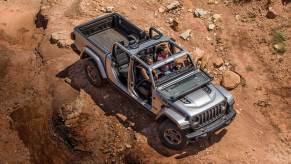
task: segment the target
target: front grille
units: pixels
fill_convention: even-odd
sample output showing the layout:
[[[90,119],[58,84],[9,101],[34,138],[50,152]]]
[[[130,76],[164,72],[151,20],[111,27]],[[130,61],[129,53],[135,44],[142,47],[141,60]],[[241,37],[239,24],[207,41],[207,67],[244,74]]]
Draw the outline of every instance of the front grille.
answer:
[[[225,110],[222,109],[225,108],[225,102],[223,102],[211,108],[204,112],[197,115],[196,117],[198,117],[199,121],[199,126],[197,127],[202,127],[207,124],[216,120],[225,114]]]

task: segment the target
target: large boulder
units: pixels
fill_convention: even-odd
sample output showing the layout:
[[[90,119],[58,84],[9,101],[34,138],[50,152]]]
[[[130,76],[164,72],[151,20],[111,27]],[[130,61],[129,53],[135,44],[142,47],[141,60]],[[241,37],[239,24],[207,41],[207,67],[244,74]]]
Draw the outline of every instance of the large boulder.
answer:
[[[270,7],[268,7],[268,10],[266,16],[268,19],[272,19],[276,18],[278,14],[277,13],[274,8]]]
[[[223,75],[222,84],[225,88],[230,90],[234,89],[240,84],[241,80],[240,75],[239,75],[236,73],[232,71],[228,70],[224,72]]]
[[[56,44],[59,48],[66,48],[71,47],[69,46],[73,43],[72,40],[67,36],[69,36],[67,32],[65,31],[56,31],[58,32],[54,32],[51,34],[50,41],[52,44]]]

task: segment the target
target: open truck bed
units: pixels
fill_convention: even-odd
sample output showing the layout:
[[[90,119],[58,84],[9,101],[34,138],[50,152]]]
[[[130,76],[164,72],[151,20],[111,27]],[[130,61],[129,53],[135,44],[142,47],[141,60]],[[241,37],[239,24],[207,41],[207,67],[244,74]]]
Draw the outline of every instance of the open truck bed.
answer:
[[[142,30],[140,29],[136,26],[132,24],[121,16],[119,14],[113,13],[114,14],[107,15],[96,19],[85,24],[83,24],[75,28],[75,32],[76,30],[86,40],[90,42],[94,45],[100,48],[105,52],[109,52],[115,42],[124,42],[124,44],[128,44],[130,35],[132,38],[132,36],[139,40],[140,40],[146,37],[146,33]]]
[[[115,42],[119,42],[124,41],[127,45],[128,41],[128,38],[121,32],[113,28],[110,28],[103,31],[92,35],[87,38],[94,43],[99,45],[100,46],[109,50]]]

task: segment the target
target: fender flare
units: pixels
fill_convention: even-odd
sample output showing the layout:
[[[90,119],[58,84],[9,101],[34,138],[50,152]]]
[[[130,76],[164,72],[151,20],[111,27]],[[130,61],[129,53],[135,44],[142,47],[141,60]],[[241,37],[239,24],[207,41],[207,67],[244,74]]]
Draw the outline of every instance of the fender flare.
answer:
[[[167,119],[171,120],[175,125],[176,123],[176,126],[182,129],[186,129],[190,127],[190,124],[183,115],[180,114],[171,109],[167,108],[163,108],[160,113],[156,116],[156,119],[158,122],[163,121],[166,119]]]
[[[234,98],[232,94],[223,87],[218,85],[216,86],[215,86],[218,91],[227,99],[227,103],[230,105],[233,105],[234,103]]]
[[[80,56],[81,59],[88,58],[88,57],[92,59],[96,62],[98,68],[103,79],[107,79],[107,75],[103,64],[99,56],[91,50],[89,48],[85,48],[82,52]]]

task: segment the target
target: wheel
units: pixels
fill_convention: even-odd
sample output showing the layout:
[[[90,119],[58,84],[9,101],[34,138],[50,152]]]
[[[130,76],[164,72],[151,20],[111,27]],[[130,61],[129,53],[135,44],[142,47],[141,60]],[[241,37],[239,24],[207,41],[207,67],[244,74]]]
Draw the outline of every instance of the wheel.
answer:
[[[159,129],[159,137],[162,143],[169,148],[178,150],[184,148],[187,144],[187,139],[183,131],[178,128],[173,122],[167,119],[160,124]]]
[[[102,79],[96,63],[90,59],[84,59],[84,68],[88,79],[91,84],[97,87],[100,87],[102,84]]]

